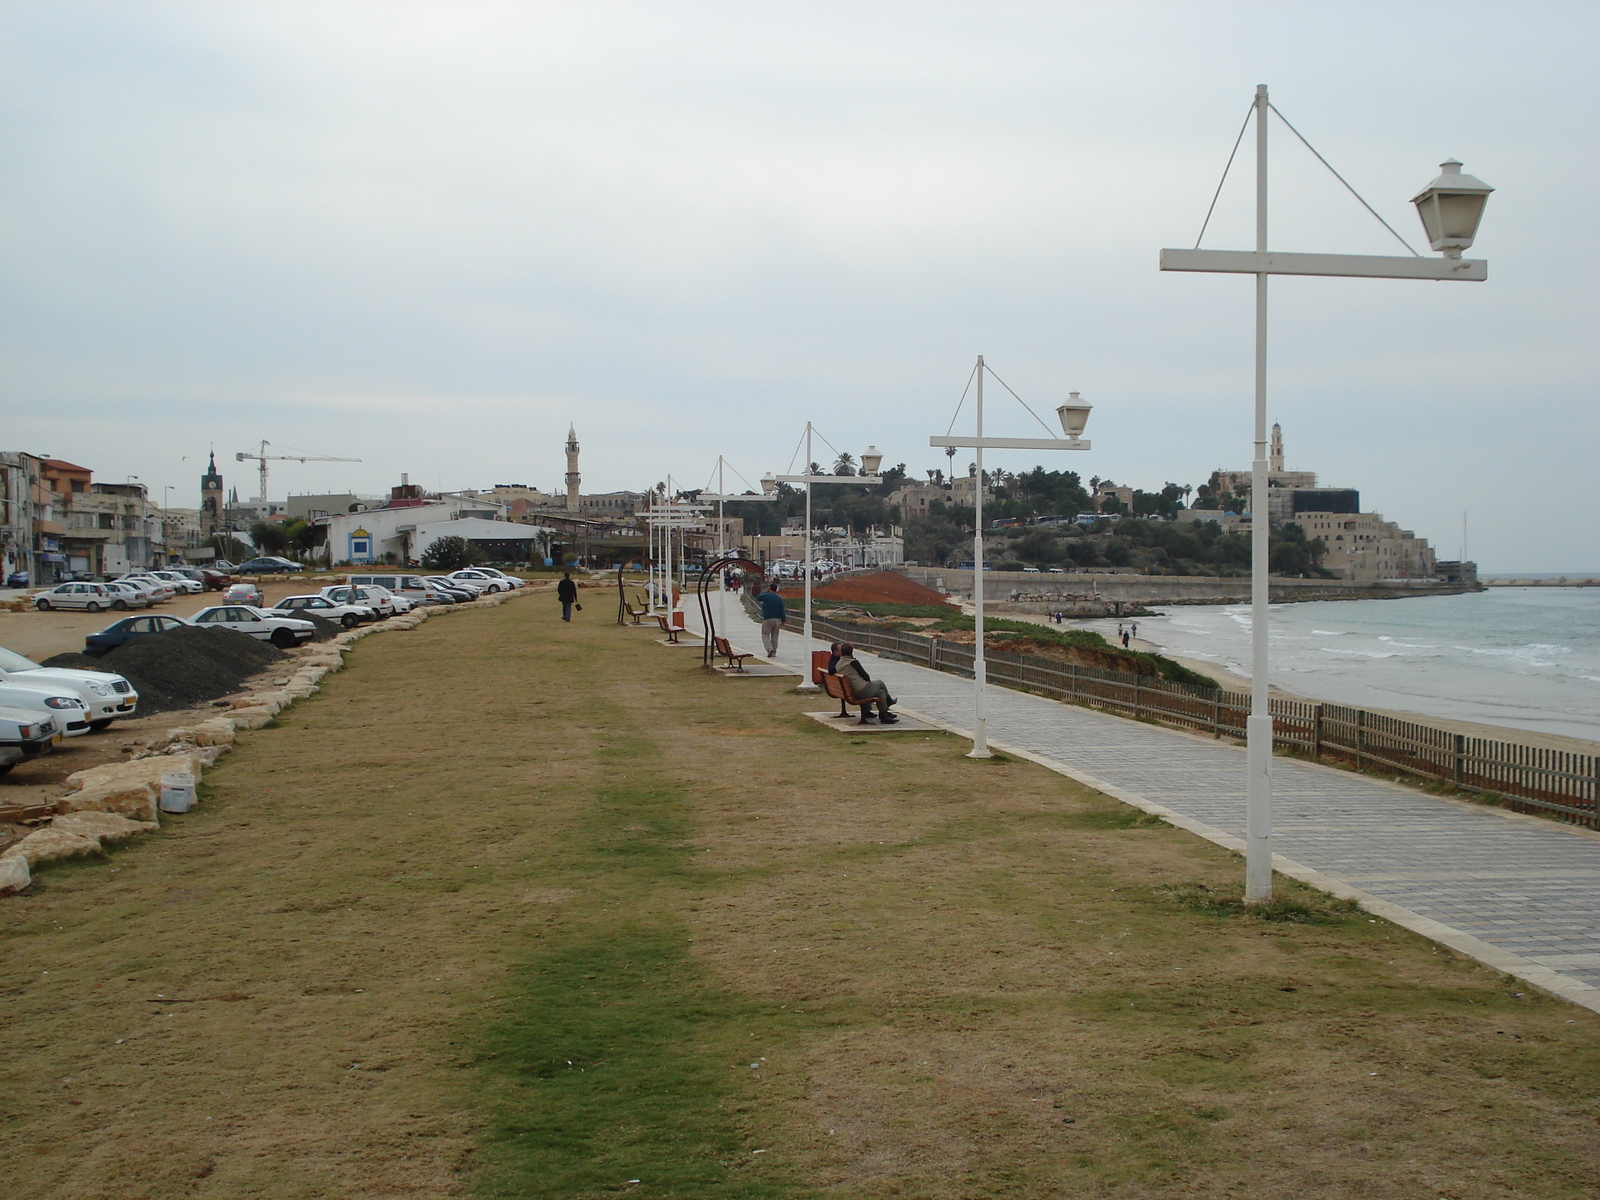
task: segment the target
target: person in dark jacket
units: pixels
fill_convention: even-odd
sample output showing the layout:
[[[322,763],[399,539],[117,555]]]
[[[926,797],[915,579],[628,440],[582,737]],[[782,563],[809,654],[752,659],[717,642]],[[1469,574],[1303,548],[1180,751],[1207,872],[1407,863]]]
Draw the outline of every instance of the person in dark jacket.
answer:
[[[768,657],[775,656],[777,647],[779,633],[786,618],[786,608],[774,585],[769,580],[764,590],[755,598],[761,609],[761,630],[764,649]]]
[[[571,622],[573,609],[577,601],[577,588],[569,573],[565,573],[557,588],[557,596],[562,606],[562,620]]]
[[[876,700],[878,707],[878,718],[881,724],[898,723],[898,718],[889,712],[889,707],[897,702],[889,693],[885,682],[872,680],[860,663],[855,658],[853,644],[841,643],[838,648],[838,656],[834,672],[847,680],[853,695],[861,701]]]

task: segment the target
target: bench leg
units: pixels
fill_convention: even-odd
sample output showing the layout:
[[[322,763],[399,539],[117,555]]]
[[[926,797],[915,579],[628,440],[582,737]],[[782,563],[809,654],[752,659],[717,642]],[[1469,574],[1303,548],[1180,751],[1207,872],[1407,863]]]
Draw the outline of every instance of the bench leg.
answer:
[[[839,713],[835,715],[838,718],[847,718],[851,715],[847,710],[847,706],[845,701],[841,699],[840,703],[841,707]]]
[[[860,705],[860,718],[857,723],[861,725],[865,725],[871,723],[868,715],[871,708],[871,702]]]

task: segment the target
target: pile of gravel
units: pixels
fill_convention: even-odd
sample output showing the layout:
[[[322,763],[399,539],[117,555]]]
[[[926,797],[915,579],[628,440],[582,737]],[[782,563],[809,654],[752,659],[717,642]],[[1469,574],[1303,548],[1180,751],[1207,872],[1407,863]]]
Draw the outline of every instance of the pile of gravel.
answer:
[[[236,691],[245,680],[289,655],[268,643],[234,630],[187,626],[138,637],[96,659],[75,653],[56,655],[41,665],[113,672],[126,677],[140,695],[139,714],[177,710],[222,697]]]

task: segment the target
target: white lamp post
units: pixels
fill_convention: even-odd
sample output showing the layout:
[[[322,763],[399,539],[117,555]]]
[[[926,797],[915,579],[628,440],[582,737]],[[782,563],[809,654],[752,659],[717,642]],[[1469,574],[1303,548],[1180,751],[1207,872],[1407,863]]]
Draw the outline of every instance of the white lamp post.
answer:
[[[984,377],[986,370],[984,358],[979,355],[976,368],[976,431],[972,437],[931,437],[930,447],[975,448],[977,470],[974,500],[975,520],[974,547],[974,615],[975,629],[973,746],[967,757],[991,758],[987,742],[986,675],[984,623],[983,452],[985,448],[1018,449],[1089,450],[1092,443],[1080,439],[1092,406],[1081,402],[1078,392],[1072,392],[1068,402],[1058,406],[1057,414],[1067,439],[1015,438],[988,438],[984,436]]]
[[[726,554],[726,531],[723,504],[728,501],[747,503],[768,503],[776,501],[775,482],[770,472],[762,478],[763,495],[727,494],[724,489],[723,471],[725,463],[724,457],[719,455],[717,466],[717,492],[713,494],[701,492],[699,499],[703,501],[713,501],[717,502],[718,526],[718,557]]]
[[[775,487],[776,482],[805,484],[804,583],[804,615],[803,638],[805,653],[809,655],[813,638],[811,597],[812,593],[812,525],[811,502],[813,484],[859,484],[874,485],[882,481],[876,473],[883,456],[870,446],[860,457],[864,474],[856,476],[811,475],[813,425],[808,420],[805,437],[806,473],[801,475],[780,475],[772,478]],[[809,669],[804,672],[803,682],[795,689],[799,692],[815,692],[821,690],[811,679]],[[767,486],[767,477],[763,477],[763,488]]]
[[[1247,778],[1246,903],[1262,903],[1271,900],[1271,765],[1273,734],[1268,698],[1268,572],[1269,540],[1266,382],[1267,344],[1267,280],[1270,275],[1313,275],[1380,278],[1481,281],[1487,278],[1487,262],[1459,257],[1472,243],[1491,187],[1459,172],[1461,163],[1451,160],[1441,165],[1444,172],[1414,199],[1433,249],[1443,251],[1445,258],[1276,253],[1267,250],[1268,94],[1266,85],[1257,86],[1254,107],[1256,134],[1256,246],[1254,252],[1162,249],[1161,270],[1255,274],[1256,279],[1254,457],[1252,463],[1252,667],[1251,712],[1247,720]]]

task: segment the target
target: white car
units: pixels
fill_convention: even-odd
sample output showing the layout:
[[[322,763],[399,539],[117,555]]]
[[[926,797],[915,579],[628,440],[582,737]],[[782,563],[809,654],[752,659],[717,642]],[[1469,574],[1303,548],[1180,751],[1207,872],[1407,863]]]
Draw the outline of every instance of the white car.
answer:
[[[66,737],[83,736],[89,732],[88,715],[81,699],[64,687],[41,680],[36,686],[19,683],[0,683],[0,706],[25,710],[39,720],[50,719]]]
[[[82,582],[63,583],[50,590],[36,595],[33,602],[36,608],[42,611],[57,609],[79,609],[91,612],[98,612],[113,608],[118,596],[108,591],[105,584]]]
[[[54,716],[43,716],[29,709],[7,706],[0,708],[0,774],[6,774],[16,763],[40,756],[51,751],[63,736]]]
[[[184,574],[170,570],[157,570],[147,573],[153,577],[163,581],[174,587],[178,593],[187,594],[194,594],[204,591],[204,583],[191,578]]]
[[[510,585],[513,589],[525,586],[528,581],[510,575],[503,571],[492,567],[478,567],[470,569],[485,573],[502,580]]]
[[[106,671],[44,667],[21,655],[0,646],[0,683],[37,687],[64,688],[79,699],[85,711],[86,729],[103,730],[115,720],[134,717],[139,697],[131,683],[121,675]],[[77,732],[69,724],[63,727],[69,735]]]
[[[169,599],[178,593],[179,589],[172,584],[146,572],[131,572],[118,577],[115,582],[131,583],[151,590],[157,602]]]
[[[310,640],[316,635],[316,628],[310,621],[276,615],[269,610],[261,610],[247,605],[221,605],[204,609],[190,618],[191,623],[204,628],[228,628],[269,642],[281,649],[288,649]]]
[[[336,603],[368,607],[374,610],[380,618],[387,618],[404,611],[397,602],[397,598],[386,589],[370,585],[358,585],[353,590],[350,584],[325,586],[318,594]]]
[[[231,585],[224,590],[220,599],[223,603],[257,606],[264,605],[264,593],[256,582],[239,582]]]
[[[140,587],[136,582],[126,581],[115,581],[103,585],[112,596],[110,604],[119,613],[127,608],[149,608],[155,604],[155,592],[147,587]]]
[[[303,595],[284,598],[266,612],[293,617],[312,615],[341,624],[346,628],[352,628],[360,623],[378,620],[378,612],[371,606],[336,602],[322,595]]]
[[[476,568],[469,568],[450,573],[447,578],[451,580],[468,582],[490,592],[508,591],[512,589],[512,583],[486,571]]]

